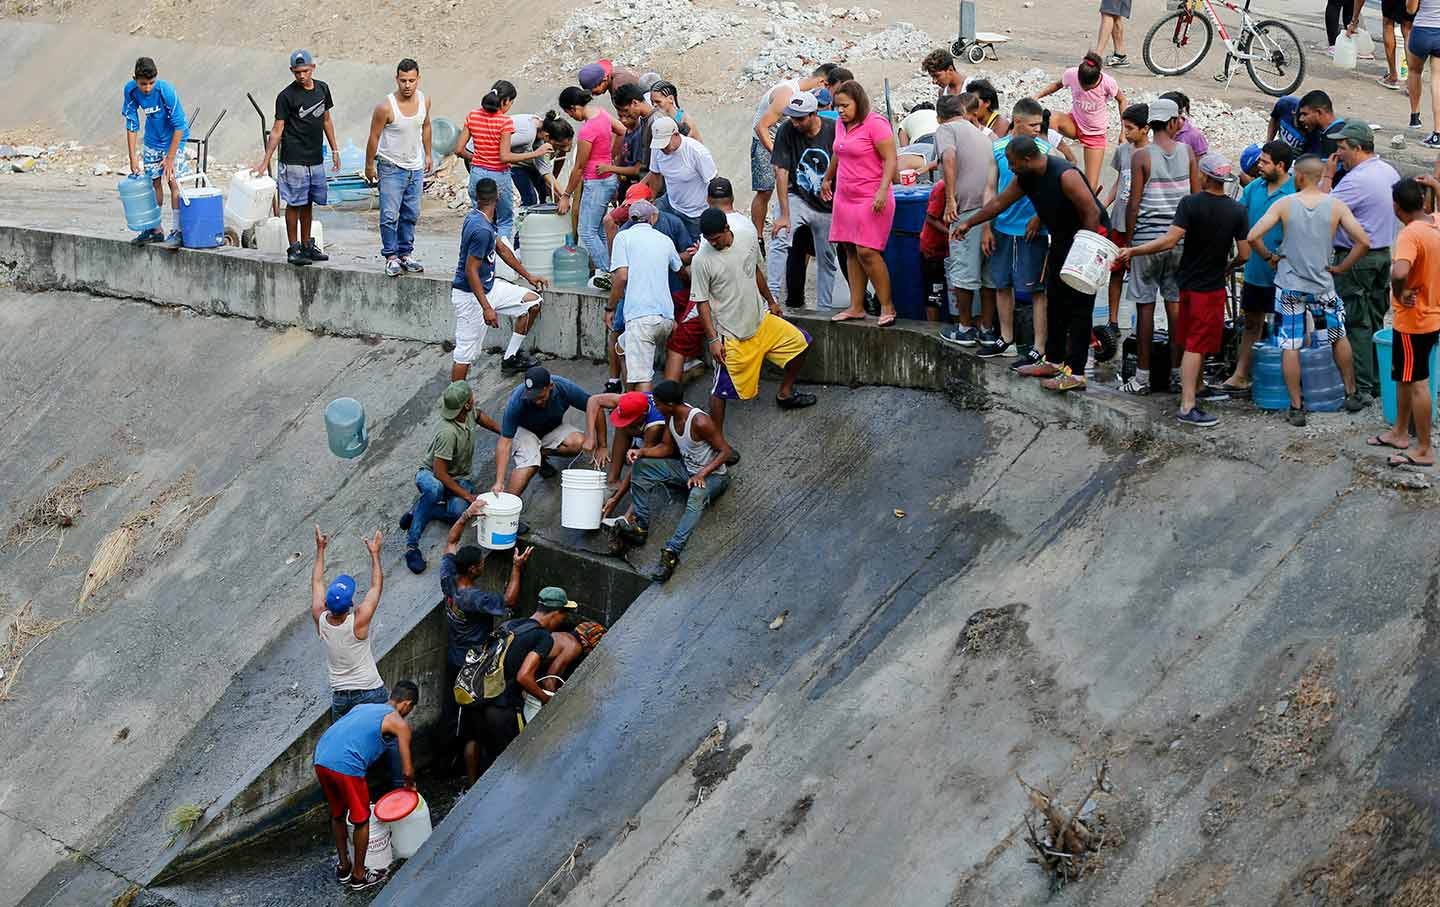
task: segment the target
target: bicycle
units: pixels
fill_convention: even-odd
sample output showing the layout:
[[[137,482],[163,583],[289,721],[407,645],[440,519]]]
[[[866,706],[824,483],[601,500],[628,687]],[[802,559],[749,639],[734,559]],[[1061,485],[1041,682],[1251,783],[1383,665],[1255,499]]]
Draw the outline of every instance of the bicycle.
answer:
[[[1143,44],[1143,59],[1148,69],[1157,75],[1172,76],[1184,74],[1197,66],[1211,48],[1217,27],[1227,52],[1222,70],[1214,79],[1228,85],[1238,62],[1243,61],[1251,79],[1262,92],[1277,97],[1293,93],[1303,81],[1306,62],[1303,47],[1291,26],[1274,19],[1256,21],[1249,14],[1250,0],[1246,0],[1243,8],[1228,0],[1218,0],[1219,5],[1242,16],[1238,36],[1232,37],[1218,17],[1215,0],[1182,0],[1180,5],[1150,27]]]

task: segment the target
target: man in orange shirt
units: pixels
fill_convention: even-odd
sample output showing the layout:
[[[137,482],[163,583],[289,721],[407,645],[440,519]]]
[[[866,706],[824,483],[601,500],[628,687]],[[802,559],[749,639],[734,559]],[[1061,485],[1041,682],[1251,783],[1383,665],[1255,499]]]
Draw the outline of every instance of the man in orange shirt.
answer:
[[[1393,448],[1401,452],[1388,457],[1389,466],[1431,467],[1436,463],[1431,443],[1431,410],[1429,386],[1430,359],[1440,333],[1440,228],[1424,210],[1424,188],[1415,178],[1399,180],[1392,189],[1393,210],[1403,226],[1393,247],[1391,278],[1393,322],[1392,380],[1397,383],[1397,416],[1392,431],[1367,439],[1369,445]],[[1432,176],[1419,178],[1428,186],[1440,188]],[[1411,446],[1410,425],[1413,418],[1416,442]]]

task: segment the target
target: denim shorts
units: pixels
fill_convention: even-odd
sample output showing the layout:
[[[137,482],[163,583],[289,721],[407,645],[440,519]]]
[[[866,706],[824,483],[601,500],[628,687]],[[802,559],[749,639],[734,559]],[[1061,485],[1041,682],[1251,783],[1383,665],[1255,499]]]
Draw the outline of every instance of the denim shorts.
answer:
[[[1417,27],[1412,28],[1408,44],[1409,54],[1419,58],[1435,57],[1440,56],[1440,28],[1432,27]]]
[[[1044,266],[1049,249],[1049,236],[1043,233],[1032,240],[995,231],[993,235],[995,244],[993,253],[986,264],[984,286],[997,289],[1015,288],[1032,293],[1044,291],[1042,282]]]
[[[281,199],[286,206],[326,205],[328,200],[326,172],[323,164],[309,165],[286,164],[280,163],[278,170],[278,186]]]
[[[760,141],[758,137],[752,137],[750,154],[752,191],[756,192],[773,190],[775,186],[775,180],[771,154]]]

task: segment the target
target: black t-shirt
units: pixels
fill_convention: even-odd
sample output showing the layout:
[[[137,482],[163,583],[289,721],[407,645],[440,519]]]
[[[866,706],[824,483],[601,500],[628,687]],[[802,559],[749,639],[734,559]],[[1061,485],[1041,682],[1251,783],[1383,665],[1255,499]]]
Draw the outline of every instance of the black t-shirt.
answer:
[[[500,628],[515,631],[515,636],[505,656],[504,673],[506,684],[505,691],[490,704],[500,707],[518,709],[523,706],[523,691],[516,679],[519,671],[527,655],[532,652],[537,653],[542,660],[548,656],[553,646],[553,637],[530,618],[505,622]]]
[[[1227,266],[1230,260],[1233,243],[1244,240],[1249,232],[1247,210],[1237,202],[1225,196],[1200,191],[1183,198],[1177,207],[1173,224],[1185,230],[1183,250],[1178,270],[1178,280],[1181,291],[1208,292],[1224,289],[1226,282]]]
[[[279,151],[280,163],[309,166],[321,164],[323,160],[322,149],[325,113],[334,106],[328,84],[315,79],[309,92],[293,81],[276,96],[275,120],[285,123]]]
[[[792,119],[786,116],[775,135],[773,152],[771,158],[773,165],[789,171],[789,192],[800,196],[810,208],[820,211],[831,211],[831,204],[820,200],[820,187],[831,160],[835,137],[836,119],[820,118],[821,130],[814,136],[808,136],[795,127]]]
[[[447,657],[452,666],[463,666],[467,649],[482,647],[494,627],[496,617],[506,617],[508,613],[500,595],[473,587],[461,588],[458,584],[455,554],[445,554],[441,560],[440,579],[448,628]]]

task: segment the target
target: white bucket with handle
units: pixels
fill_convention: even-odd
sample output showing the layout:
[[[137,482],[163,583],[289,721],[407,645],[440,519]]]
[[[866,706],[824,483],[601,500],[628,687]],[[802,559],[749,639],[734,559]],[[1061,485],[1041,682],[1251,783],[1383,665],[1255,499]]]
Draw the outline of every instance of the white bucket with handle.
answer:
[[[1111,269],[1118,255],[1119,249],[1113,242],[1091,231],[1081,230],[1076,233],[1072,247],[1064,262],[1060,274],[1061,280],[1071,287],[1087,295],[1094,295],[1102,286],[1108,286]]]
[[[487,492],[478,496],[487,506],[476,521],[478,542],[481,547],[492,550],[503,550],[513,548],[516,542],[523,503],[518,496],[504,493]]]
[[[594,530],[600,528],[602,513],[606,495],[606,473],[598,470],[580,469],[567,469],[562,472],[562,504],[561,525],[566,528],[584,530]]]
[[[366,869],[387,869],[394,861],[394,856],[390,829],[375,815],[375,804],[371,804],[371,814],[368,821],[369,829],[369,838],[365,862]],[[354,826],[346,815],[347,837],[353,835]]]
[[[523,695],[522,713],[525,723],[529,724],[540,712],[544,703],[526,691]],[[546,680],[556,680],[563,689],[565,681],[557,675],[549,675],[538,679],[542,682]]]

